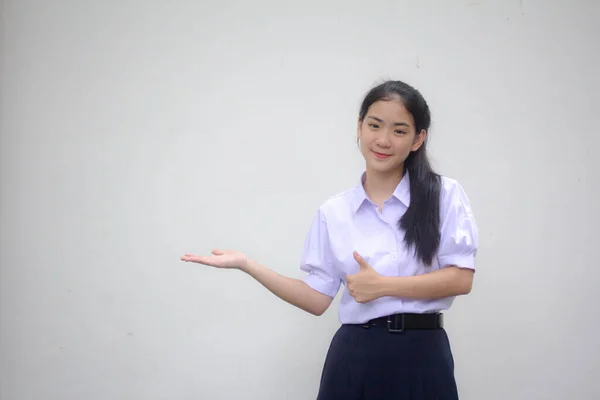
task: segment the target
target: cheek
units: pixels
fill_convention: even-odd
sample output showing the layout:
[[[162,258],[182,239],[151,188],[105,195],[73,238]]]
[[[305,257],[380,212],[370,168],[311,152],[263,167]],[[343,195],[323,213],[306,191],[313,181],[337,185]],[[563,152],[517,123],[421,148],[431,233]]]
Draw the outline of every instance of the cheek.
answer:
[[[360,150],[361,155],[366,159],[370,157],[369,156],[370,151],[367,146],[363,143],[361,143]]]
[[[395,146],[394,147],[394,152],[396,156],[398,162],[404,162],[405,160],[411,152],[411,148],[412,144],[411,143],[407,141],[407,142],[399,144]]]
[[[378,137],[378,133],[368,130],[370,129],[364,129],[360,137],[360,139],[363,145],[366,145],[366,147],[373,145],[373,143],[377,141]]]
[[[370,145],[368,136],[363,134],[359,139],[359,147],[362,153],[363,152],[368,151],[368,149]]]
[[[408,138],[399,138],[399,140],[398,141],[394,143],[395,152],[398,154],[406,155],[406,154],[410,153],[411,150],[413,145],[413,141]]]

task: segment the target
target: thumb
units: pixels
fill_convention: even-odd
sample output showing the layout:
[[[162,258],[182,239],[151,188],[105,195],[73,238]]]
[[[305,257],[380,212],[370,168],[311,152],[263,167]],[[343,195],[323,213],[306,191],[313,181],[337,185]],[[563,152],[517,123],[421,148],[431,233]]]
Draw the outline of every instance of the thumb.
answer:
[[[370,269],[370,267],[368,263],[364,260],[364,258],[355,251],[354,252],[353,254],[355,259],[359,265],[361,270],[365,270]]]
[[[212,252],[213,255],[223,255],[224,253],[224,251],[220,249],[213,249]]]

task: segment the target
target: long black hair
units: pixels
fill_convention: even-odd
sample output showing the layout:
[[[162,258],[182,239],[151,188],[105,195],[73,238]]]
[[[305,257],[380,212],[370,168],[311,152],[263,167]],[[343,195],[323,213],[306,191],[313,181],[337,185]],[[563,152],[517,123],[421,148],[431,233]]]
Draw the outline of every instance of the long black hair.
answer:
[[[417,257],[426,265],[431,265],[440,245],[440,202],[441,180],[440,175],[434,172],[428,159],[426,146],[431,122],[431,114],[427,103],[419,91],[402,81],[386,81],[370,90],[365,97],[360,108],[359,117],[363,121],[371,105],[376,102],[382,100],[386,101],[398,99],[412,116],[414,120],[416,135],[423,130],[427,131],[426,139],[418,150],[411,152],[405,161],[404,166],[409,175],[410,181],[410,205],[405,213],[398,222],[399,227],[405,232],[404,240],[408,248],[413,248]]]

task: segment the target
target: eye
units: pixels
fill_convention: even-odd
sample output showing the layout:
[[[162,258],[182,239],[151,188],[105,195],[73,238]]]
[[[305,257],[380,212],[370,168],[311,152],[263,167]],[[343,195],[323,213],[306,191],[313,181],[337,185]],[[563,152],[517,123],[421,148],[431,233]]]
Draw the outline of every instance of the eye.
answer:
[[[405,134],[405,132],[400,130],[396,130],[395,133],[398,134]]]
[[[379,128],[379,126],[377,124],[371,123],[370,122],[369,126],[375,129]]]

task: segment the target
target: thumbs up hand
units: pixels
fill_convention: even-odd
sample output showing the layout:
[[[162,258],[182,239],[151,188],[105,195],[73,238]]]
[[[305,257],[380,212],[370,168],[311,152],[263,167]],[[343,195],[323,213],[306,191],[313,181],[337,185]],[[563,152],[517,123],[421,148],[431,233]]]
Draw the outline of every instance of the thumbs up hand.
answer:
[[[359,265],[359,269],[358,273],[346,276],[346,285],[350,293],[358,303],[365,303],[374,300],[382,296],[382,291],[381,286],[383,277],[379,274],[355,251],[353,255]]]

